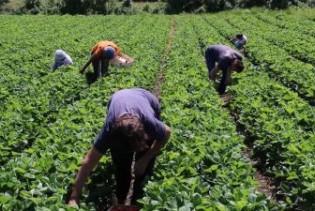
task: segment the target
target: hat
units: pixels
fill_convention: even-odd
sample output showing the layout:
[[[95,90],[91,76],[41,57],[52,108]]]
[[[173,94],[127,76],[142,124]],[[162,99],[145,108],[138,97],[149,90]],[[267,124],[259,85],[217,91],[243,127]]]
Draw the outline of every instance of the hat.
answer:
[[[56,60],[60,60],[64,58],[65,56],[65,52],[63,50],[59,49],[55,51],[55,56]]]
[[[105,59],[113,59],[115,56],[115,50],[112,46],[108,46],[104,48],[103,51],[103,55]]]
[[[56,70],[58,67],[66,65],[73,64],[73,62],[70,56],[64,51],[60,49],[59,49],[55,51],[55,58],[53,64],[51,65],[51,69],[54,70]]]
[[[245,44],[248,40],[247,37],[244,35],[242,36],[244,41],[245,41]]]

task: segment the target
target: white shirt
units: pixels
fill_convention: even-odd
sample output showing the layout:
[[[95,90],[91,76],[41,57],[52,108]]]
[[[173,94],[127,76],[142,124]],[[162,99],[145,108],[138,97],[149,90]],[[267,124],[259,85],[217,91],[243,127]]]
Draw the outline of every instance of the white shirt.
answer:
[[[52,70],[55,70],[61,66],[70,65],[68,64],[73,64],[73,62],[70,56],[64,51],[60,49],[58,49],[57,51],[56,49],[55,55],[55,59],[51,67]]]
[[[245,45],[246,44],[248,40],[246,36],[244,35],[241,36],[243,37],[239,40],[242,45]]]

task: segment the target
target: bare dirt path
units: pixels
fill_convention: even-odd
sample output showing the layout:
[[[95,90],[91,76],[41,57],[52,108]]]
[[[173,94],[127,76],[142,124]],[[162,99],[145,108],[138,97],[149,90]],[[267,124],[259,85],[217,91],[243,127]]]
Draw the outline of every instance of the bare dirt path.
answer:
[[[162,60],[161,60],[159,68],[158,73],[156,80],[155,85],[153,92],[158,98],[159,99],[160,99],[161,93],[161,87],[164,80],[164,68],[167,62],[167,59],[169,55],[170,51],[172,47],[172,42],[174,38],[176,29],[175,24],[175,19],[173,16],[169,35],[168,42],[165,49]]]
[[[276,200],[276,194],[277,184],[275,180],[271,177],[267,175],[264,171],[259,168],[259,158],[255,158],[254,154],[253,153],[253,144],[254,140],[253,140],[249,137],[245,135],[245,139],[244,143],[246,146],[245,150],[244,148],[244,153],[250,160],[252,165],[256,170],[253,176],[258,183],[257,191],[264,193],[267,197],[269,197],[271,201],[275,202]],[[238,120],[237,114],[233,111],[231,109],[229,105],[230,105],[230,99],[231,97],[229,93],[226,93],[220,96],[220,98],[223,103],[223,107],[229,111],[232,117],[235,122],[237,127],[237,131],[240,135],[244,136],[244,130],[240,124],[237,120]]]

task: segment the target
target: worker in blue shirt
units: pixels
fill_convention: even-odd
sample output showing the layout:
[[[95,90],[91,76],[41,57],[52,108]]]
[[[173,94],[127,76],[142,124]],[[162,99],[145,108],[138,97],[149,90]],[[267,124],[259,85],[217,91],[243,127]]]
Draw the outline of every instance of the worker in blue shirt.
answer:
[[[71,206],[78,204],[79,198],[82,188],[90,173],[98,163],[103,154],[110,150],[114,166],[116,170],[115,174],[116,186],[116,195],[119,204],[123,204],[128,194],[133,175],[135,175],[133,186],[132,204],[135,204],[137,199],[142,198],[143,193],[142,184],[146,176],[152,174],[155,158],[160,151],[165,145],[170,137],[171,131],[169,127],[160,120],[160,105],[158,99],[151,93],[145,89],[137,88],[119,90],[112,95],[108,103],[108,113],[102,128],[92,147],[85,157],[77,175],[73,186],[72,191],[68,205]],[[132,166],[134,155],[135,160],[134,169]]]
[[[242,55],[237,51],[227,46],[219,44],[215,44],[217,45],[211,45],[206,49],[205,56],[208,73],[209,80],[211,80],[215,81],[216,77],[217,74],[220,69],[222,70],[222,77],[219,84],[218,91],[220,95],[224,94],[226,90],[226,86],[230,84],[231,84],[231,75],[233,71],[240,72],[242,72],[244,68]]]
[[[246,45],[248,41],[247,37],[243,34],[236,34],[234,38],[233,36],[230,40],[230,41],[240,53],[244,53],[245,49],[245,45]]]

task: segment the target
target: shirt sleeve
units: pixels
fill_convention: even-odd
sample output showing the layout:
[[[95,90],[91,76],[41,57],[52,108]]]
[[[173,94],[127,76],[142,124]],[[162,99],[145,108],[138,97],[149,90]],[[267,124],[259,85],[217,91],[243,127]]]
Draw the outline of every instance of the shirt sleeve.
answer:
[[[232,59],[228,57],[221,59],[218,64],[218,66],[222,71],[226,71],[231,64],[232,63]]]
[[[165,138],[165,128],[164,123],[157,119],[152,120],[154,121],[147,121],[145,124],[145,130],[147,134],[148,134],[150,139],[158,141],[163,141]]]
[[[99,60],[102,56],[102,48],[101,47],[97,47],[94,52],[94,53]]]
[[[68,55],[66,55],[65,58],[64,62],[66,64],[64,65],[73,64],[72,58]]]
[[[114,46],[115,52],[115,56],[122,56],[120,49],[116,46],[115,48]]]
[[[108,128],[106,123],[105,123],[102,128],[97,137],[94,143],[94,146],[100,153],[105,154],[106,152],[109,148],[109,141],[110,137],[109,128]]]
[[[243,60],[243,56],[238,52],[234,52],[236,53],[234,54],[237,59],[242,61]]]
[[[158,98],[152,94],[151,95],[149,99],[148,99],[150,103],[150,105],[152,108],[154,112],[155,116],[159,121],[161,117],[161,115],[160,117],[161,109],[160,104]]]

